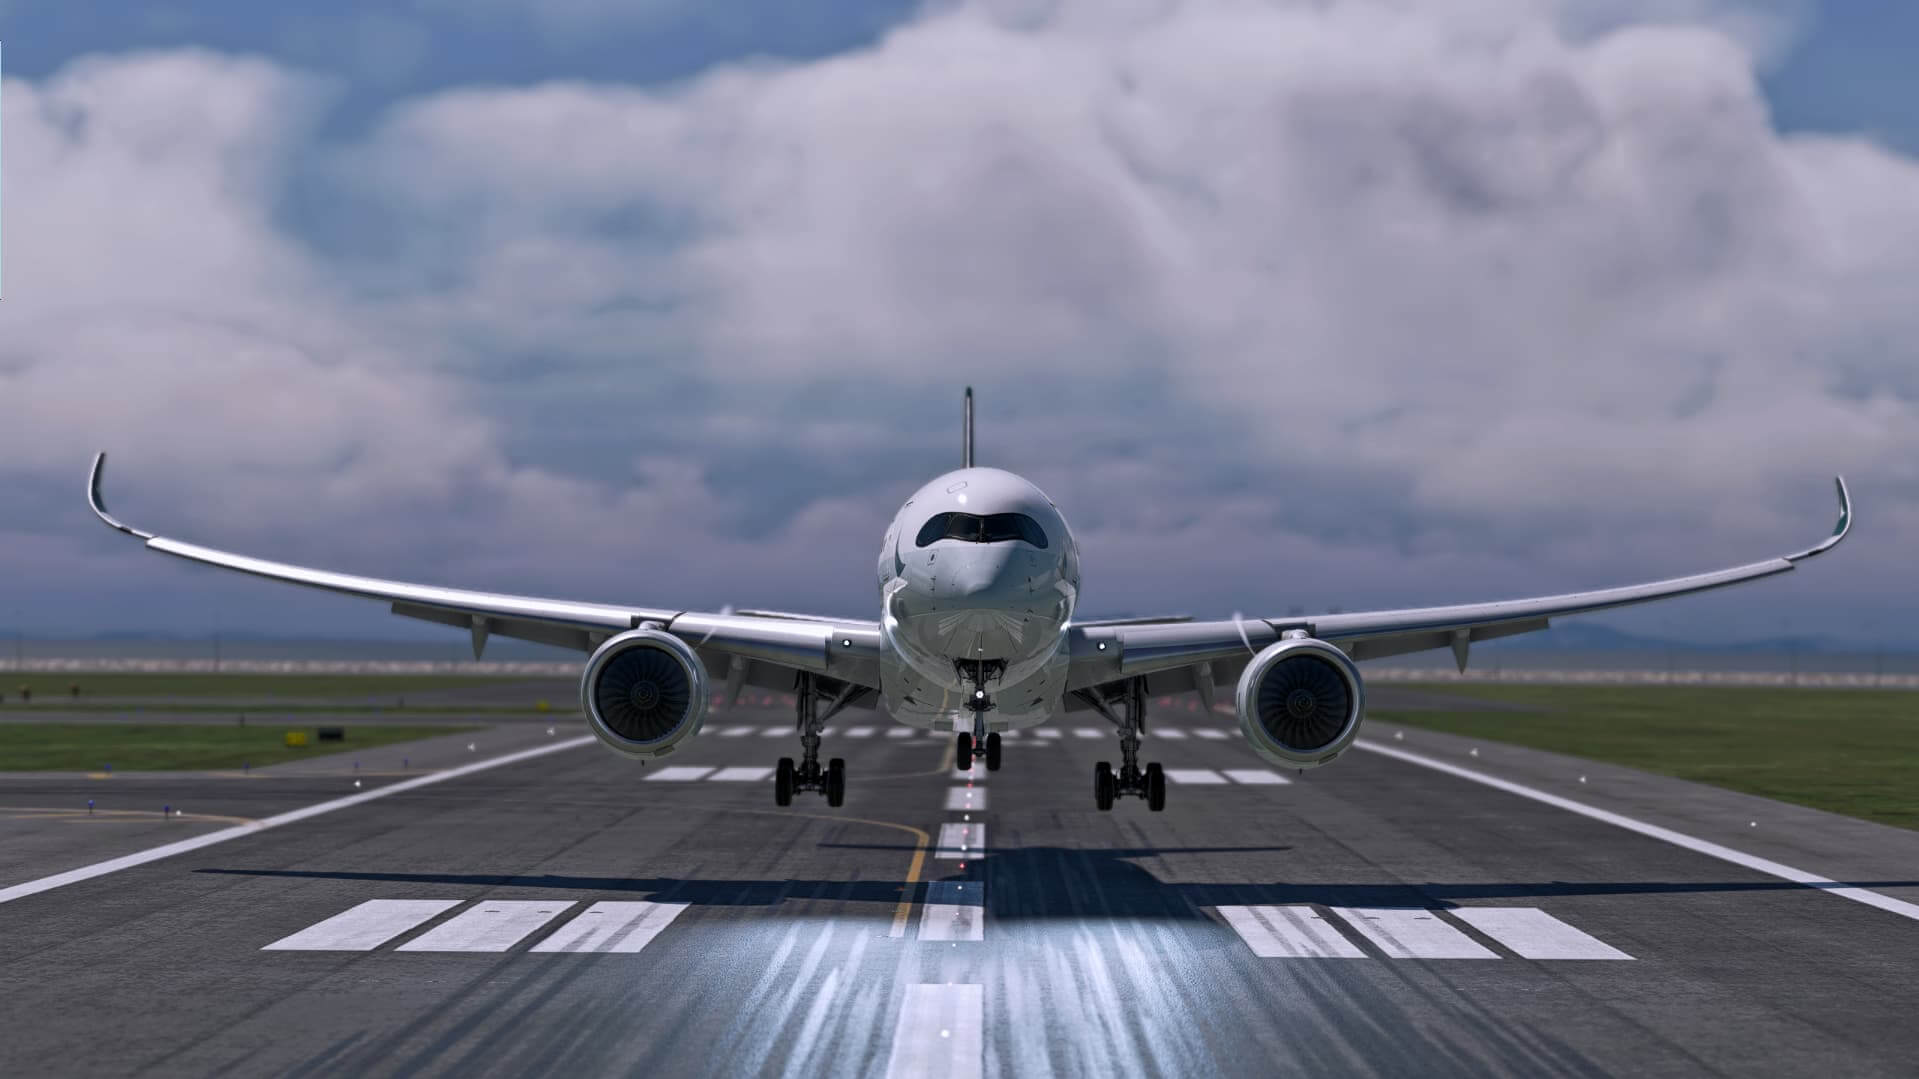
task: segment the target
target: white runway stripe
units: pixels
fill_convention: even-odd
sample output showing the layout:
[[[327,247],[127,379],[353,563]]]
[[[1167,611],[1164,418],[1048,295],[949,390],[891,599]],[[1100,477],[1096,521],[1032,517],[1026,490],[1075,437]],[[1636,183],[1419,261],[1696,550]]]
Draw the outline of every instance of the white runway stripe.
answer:
[[[913,729],[901,727],[888,730],[886,733],[886,738],[897,739],[902,739],[909,738],[915,733]]]
[[[1197,728],[1193,733],[1200,738],[1210,740],[1227,740],[1230,736],[1227,732],[1211,728]]]
[[[1104,732],[1094,728],[1084,727],[1073,729],[1073,734],[1077,737],[1083,739],[1096,739],[1102,737]]]
[[[1165,769],[1165,776],[1169,781],[1180,784],[1224,784],[1228,782],[1225,777],[1214,771],[1205,769]]]
[[[1237,783],[1248,785],[1283,785],[1291,783],[1290,779],[1274,771],[1267,769],[1222,769],[1224,775]]]
[[[697,781],[704,778],[715,769],[707,766],[671,766],[655,770],[642,778],[646,781],[687,782]]]
[[[688,907],[685,903],[658,903],[639,901],[604,901],[596,903],[531,948],[532,952],[597,953],[638,953]]]
[[[1435,911],[1418,908],[1356,908],[1332,907],[1333,912],[1374,943],[1390,958],[1445,959],[1497,958],[1496,954],[1441,919]]]
[[[743,737],[751,734],[759,728],[752,726],[731,726],[720,731],[720,737],[732,738]]]
[[[936,859],[965,860],[981,856],[985,844],[986,826],[984,822],[949,822],[941,826],[935,855]]]
[[[370,900],[266,946],[261,950],[301,950],[368,951],[416,927],[464,901],[450,899],[434,900]]]
[[[1912,920],[1919,920],[1919,904],[1903,901],[1864,888],[1839,885],[1837,881],[1758,856],[1487,774],[1366,739],[1357,739],[1354,744],[1362,749],[1425,767],[1552,806],[1767,875],[1808,886]]]
[[[1061,738],[1061,734],[1060,730],[1048,728],[1039,730],[1035,732],[1036,737],[1043,740],[1053,741]]]
[[[593,744],[598,740],[589,734],[511,753],[278,814],[271,817],[163,845],[0,889],[0,903],[6,902],[191,851],[393,795],[507,765]]]
[[[484,901],[399,947],[398,952],[503,952],[575,904],[571,901],[531,900],[490,900]]]
[[[1184,730],[1179,728],[1156,728],[1148,732],[1148,737],[1170,740],[1185,740],[1188,736]]]
[[[762,730],[762,737],[769,738],[777,738],[786,736],[790,734],[797,738],[797,732],[794,728],[782,727],[769,727]]]
[[[1545,960],[1568,959],[1629,960],[1633,957],[1536,908],[1459,908],[1449,912],[1524,958]]]
[[[847,729],[845,733],[846,737],[852,739],[863,739],[872,737],[875,732],[875,728],[867,726],[860,726]]]
[[[987,793],[984,788],[974,787],[955,786],[949,787],[945,808],[950,811],[958,811],[963,810],[980,811],[987,807]]]
[[[976,984],[924,984],[907,986],[904,1006],[895,1029],[885,1079],[978,1079],[983,1073],[983,986]]]
[[[950,772],[950,778],[957,781],[963,781],[984,782],[989,773],[982,759],[975,762],[971,770],[962,770],[956,767]]]
[[[769,767],[735,766],[722,768],[707,777],[708,781],[735,782],[755,782],[765,780],[772,776],[774,769]]]
[[[1349,940],[1332,924],[1323,918],[1309,905],[1284,906],[1219,906],[1218,911],[1258,957],[1270,958],[1365,958],[1365,952]]]
[[[928,883],[918,938],[923,941],[983,941],[984,903],[984,885],[974,881],[941,881]]]

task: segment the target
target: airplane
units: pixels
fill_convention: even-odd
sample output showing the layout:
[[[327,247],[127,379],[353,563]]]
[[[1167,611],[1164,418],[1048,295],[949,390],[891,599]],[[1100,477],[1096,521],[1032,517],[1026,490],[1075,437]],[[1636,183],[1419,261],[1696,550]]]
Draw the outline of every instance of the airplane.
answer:
[[[125,525],[107,511],[100,490],[106,454],[96,455],[89,479],[90,506],[104,523],[167,555],[243,573],[388,602],[392,613],[469,630],[476,660],[492,634],[576,649],[588,655],[581,679],[581,706],[593,735],[617,754],[642,760],[666,757],[699,733],[713,699],[715,670],[729,706],[747,686],[794,691],[801,758],[780,757],[774,775],[775,804],[788,806],[796,792],[822,793],[829,807],[843,804],[847,771],[840,757],[820,765],[823,724],[847,708],[882,708],[902,725],[955,734],[957,768],[1001,769],[1003,732],[1035,727],[1067,712],[1090,711],[1114,726],[1120,761],[1094,767],[1095,805],[1108,812],[1118,797],[1138,797],[1160,812],[1166,800],[1162,766],[1138,762],[1149,696],[1192,692],[1211,715],[1222,684],[1232,679],[1239,730],[1256,754],[1281,767],[1303,769],[1329,764],[1353,744],[1364,716],[1364,682],[1356,661],[1449,647],[1463,673],[1472,643],[1545,629],[1554,619],[1710,590],[1783,573],[1839,544],[1851,529],[1851,501],[1844,477],[1835,477],[1840,508],[1836,527],[1821,543],[1798,553],[1694,575],[1600,590],[1483,603],[1296,617],[1195,621],[1187,617],[1078,620],[1080,549],[1057,505],[1035,485],[1012,472],[974,464],[972,389],[964,396],[961,468],[933,478],[908,498],[885,532],[877,564],[878,620],[866,621],[769,610],[699,612],[508,595],[358,576],[269,561],[166,538]]]

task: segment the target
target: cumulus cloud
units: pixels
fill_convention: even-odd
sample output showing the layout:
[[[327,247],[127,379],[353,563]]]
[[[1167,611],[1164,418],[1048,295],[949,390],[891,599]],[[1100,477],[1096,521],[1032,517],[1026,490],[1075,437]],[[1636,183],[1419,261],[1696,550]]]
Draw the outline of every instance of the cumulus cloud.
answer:
[[[177,374],[228,402],[290,402],[162,440],[181,465],[217,466],[222,443],[265,455],[248,498],[313,487],[354,547],[407,568],[406,544],[432,540],[519,580],[599,587],[606,573],[546,568],[557,527],[607,553],[636,535],[624,564],[673,565],[679,582],[752,589],[705,601],[861,604],[871,543],[890,508],[886,473],[945,466],[950,386],[976,379],[1008,396],[1001,462],[1032,472],[1077,521],[1110,606],[1195,609],[1474,598],[1686,570],[1802,544],[1824,514],[1823,476],[1851,473],[1868,525],[1824,583],[1696,606],[1699,622],[1812,602],[1831,628],[1885,600],[1884,575],[1909,577],[1893,537],[1919,520],[1914,311],[1904,297],[1919,270],[1919,165],[1864,141],[1779,135],[1754,72],[1802,13],[1798,6],[1648,1],[1607,11],[1540,0],[1481,0],[1441,11],[1409,2],[940,4],[871,47],[807,63],[736,64],[667,91],[582,83],[451,91],[399,105],[363,141],[315,152],[286,118],[316,110],[324,92],[282,72],[208,56],[156,60],[218,73],[226,109],[161,154],[183,153],[177,219],[86,233],[99,259],[175,273],[152,295],[68,277],[59,292],[109,312],[93,338],[214,349],[222,359]],[[116,221],[144,124],[98,148],[61,111],[117,60],[6,96],[8,129],[37,122],[48,175],[76,192],[66,226]],[[13,306],[22,260],[11,243],[5,354],[58,416],[84,407],[43,358],[84,339],[68,316],[22,319]],[[370,241],[316,249],[287,234],[273,211],[295,160]],[[177,431],[185,403],[157,409],[145,389],[111,416],[118,431]],[[794,572],[797,536],[858,550],[825,574]],[[616,593],[650,601],[645,572],[621,568]],[[207,230],[176,267],[166,229]],[[268,445],[295,422],[311,425],[298,450]],[[145,385],[85,360],[72,369]]]

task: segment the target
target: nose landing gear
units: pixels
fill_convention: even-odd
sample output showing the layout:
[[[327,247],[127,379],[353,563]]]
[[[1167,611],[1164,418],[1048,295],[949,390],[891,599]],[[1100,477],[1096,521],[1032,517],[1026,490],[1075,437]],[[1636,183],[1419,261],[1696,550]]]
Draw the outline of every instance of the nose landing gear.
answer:
[[[1095,804],[1100,811],[1110,811],[1116,798],[1130,796],[1144,798],[1150,811],[1159,812],[1165,808],[1165,779],[1161,766],[1156,762],[1141,767],[1138,760],[1140,739],[1145,727],[1145,682],[1144,677],[1131,679],[1123,695],[1122,713],[1115,713],[1110,702],[1101,696],[1098,690],[1078,690],[1079,697],[1115,725],[1119,732],[1121,763],[1117,771],[1107,761],[1096,764],[1094,774]]]
[[[800,731],[802,758],[797,764],[791,757],[780,758],[775,769],[774,784],[776,805],[789,806],[794,792],[818,792],[825,796],[828,806],[838,808],[844,803],[846,768],[843,758],[831,758],[823,768],[818,758],[823,722],[866,692],[849,684],[832,697],[826,716],[821,716],[818,709],[818,680],[812,674],[802,673],[798,675],[795,692],[797,707],[796,725]]]
[[[1003,674],[1005,667],[1004,660],[976,661],[955,661],[961,674],[972,682],[973,688],[968,698],[968,704],[972,714],[972,730],[960,732],[956,739],[956,767],[962,771],[970,771],[975,757],[984,755],[987,771],[998,771],[1001,764],[1001,737],[999,732],[986,732],[986,713],[996,706],[984,687],[988,679]]]

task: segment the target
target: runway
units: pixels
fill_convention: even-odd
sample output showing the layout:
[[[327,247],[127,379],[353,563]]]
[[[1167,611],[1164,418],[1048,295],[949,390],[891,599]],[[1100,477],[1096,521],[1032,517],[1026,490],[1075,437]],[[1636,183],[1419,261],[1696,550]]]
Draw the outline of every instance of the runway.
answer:
[[[8,777],[0,814],[0,888],[515,753],[540,752],[0,904],[0,1074],[1246,1075],[1909,1075],[1919,1044],[1910,1022],[1919,921],[1375,751],[1303,775],[1272,770],[1241,745],[1228,717],[1169,711],[1146,746],[1172,780],[1164,814],[1131,799],[1102,814],[1092,806],[1092,764],[1117,756],[1111,735],[1071,716],[1053,736],[1010,739],[1001,772],[955,773],[948,738],[904,731],[867,712],[834,720],[825,751],[849,762],[846,806],[806,798],[775,808],[768,777],[775,758],[797,752],[788,714],[776,701],[718,713],[692,746],[644,769],[593,746],[562,747],[581,726],[524,722],[408,754],[406,770],[370,751],[360,768],[181,777]],[[1832,824],[1851,883],[1902,902],[1919,897],[1919,879],[1883,868],[1904,837]],[[1817,857],[1824,815],[1782,809],[1750,843],[1768,857]],[[1668,789],[1594,766],[1592,775],[1635,812],[1657,813]],[[1473,765],[1535,780],[1564,761],[1490,752]],[[1748,804],[1710,800],[1690,818],[1701,829]],[[1422,734],[1411,743],[1464,760],[1457,744]],[[185,821],[152,814],[161,799],[189,808]]]

